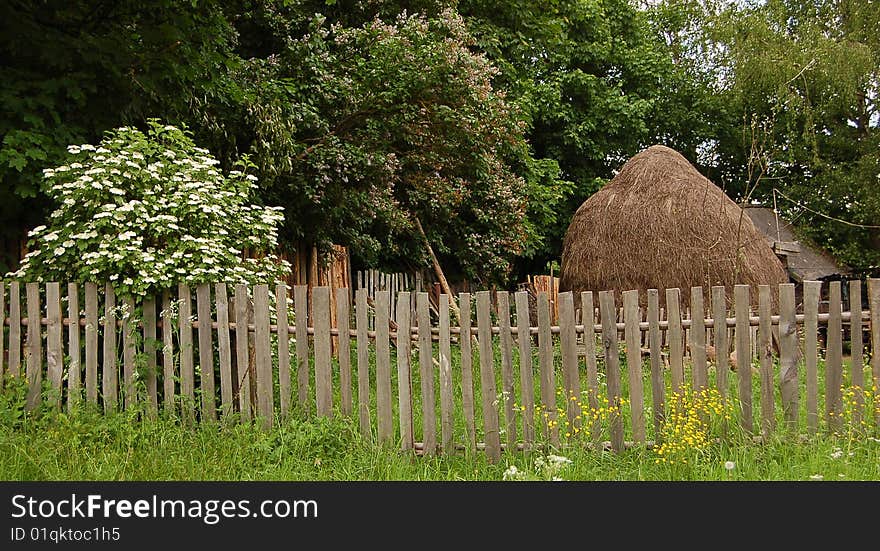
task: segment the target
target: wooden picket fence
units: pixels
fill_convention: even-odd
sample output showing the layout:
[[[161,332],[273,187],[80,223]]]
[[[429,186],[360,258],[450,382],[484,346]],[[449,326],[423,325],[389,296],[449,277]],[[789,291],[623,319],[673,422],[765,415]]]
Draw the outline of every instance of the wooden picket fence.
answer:
[[[784,421],[795,431],[839,428],[843,409],[842,383],[869,390],[880,382],[880,313],[880,280],[868,280],[868,309],[863,311],[861,281],[849,281],[849,308],[844,312],[840,281],[827,284],[827,311],[819,312],[823,282],[805,282],[800,314],[793,284],[758,287],[758,301],[751,301],[749,286],[737,285],[730,298],[723,287],[689,289],[690,311],[706,313],[683,319],[680,289],[650,290],[641,298],[638,291],[581,293],[577,310],[572,292],[559,293],[559,324],[551,324],[548,294],[538,294],[536,327],[530,325],[528,294],[481,291],[457,296],[461,320],[451,319],[448,296],[442,295],[437,320],[432,319],[427,292],[415,293],[415,316],[411,316],[409,291],[400,292],[393,323],[389,290],[377,291],[371,306],[365,287],[357,291],[352,309],[348,289],[335,289],[338,328],[331,327],[331,289],[324,287],[289,286],[205,284],[141,300],[116,296],[112,285],[0,282],[0,374],[27,378],[27,408],[37,408],[43,399],[58,408],[85,400],[109,412],[141,405],[148,416],[165,410],[188,424],[223,419],[272,425],[276,417],[287,418],[294,408],[308,414],[353,416],[366,437],[425,454],[480,448],[496,461],[502,450],[561,444],[557,414],[576,426],[578,410],[568,398],[583,396],[595,408],[600,397],[612,405],[632,404],[611,417],[607,428],[585,427],[584,445],[602,445],[618,451],[628,443],[649,443],[649,428],[659,434],[671,392],[714,387],[725,400],[736,400],[737,421],[746,432],[765,433],[776,428],[776,392],[780,392]],[[733,347],[737,370],[731,372],[727,353],[707,357],[707,334],[720,352]],[[850,369],[844,374],[842,328],[848,325],[851,356]],[[752,371],[751,338],[758,338],[757,375]],[[865,346],[871,351],[868,387],[864,383]],[[369,315],[375,315],[375,330],[367,328]],[[334,339],[340,352],[334,360],[331,351]],[[820,347],[820,330],[827,332],[826,344]],[[826,384],[820,391],[820,370]]]

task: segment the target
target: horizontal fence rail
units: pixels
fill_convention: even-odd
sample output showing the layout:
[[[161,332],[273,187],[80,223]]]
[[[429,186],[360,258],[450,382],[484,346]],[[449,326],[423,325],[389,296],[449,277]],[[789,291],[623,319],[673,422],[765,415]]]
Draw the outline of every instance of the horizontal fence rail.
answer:
[[[547,292],[530,301],[526,291],[460,293],[451,309],[448,295],[440,295],[439,309],[432,307],[426,292],[376,290],[279,285],[203,284],[193,288],[183,285],[155,297],[117,297],[113,285],[0,282],[0,372],[6,384],[19,377],[27,386],[26,407],[73,407],[86,402],[109,412],[142,407],[146,415],[173,414],[186,424],[219,420],[258,421],[267,427],[297,411],[310,415],[355,417],[364,437],[426,455],[478,448],[497,461],[502,450],[576,443],[619,450],[628,444],[649,444],[659,439],[671,404],[682,392],[714,390],[724,403],[736,403],[733,421],[747,433],[768,434],[780,422],[793,431],[839,430],[845,422],[877,422],[876,394],[880,371],[880,280],[870,279],[865,290],[860,281],[749,286],[590,293],[558,293],[558,322],[553,324]],[[690,309],[680,307],[685,291]]]

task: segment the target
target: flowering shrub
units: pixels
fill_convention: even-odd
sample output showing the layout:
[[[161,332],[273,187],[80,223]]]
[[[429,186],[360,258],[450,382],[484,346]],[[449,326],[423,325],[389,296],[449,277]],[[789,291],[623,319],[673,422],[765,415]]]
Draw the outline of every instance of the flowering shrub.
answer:
[[[243,250],[265,254],[277,248],[277,227],[283,219],[281,207],[263,207],[246,203],[258,178],[245,172],[251,166],[245,158],[225,177],[216,167],[219,163],[207,150],[197,147],[183,130],[151,120],[146,134],[132,127],[122,127],[107,133],[99,145],[69,145],[70,163],[44,170],[51,198],[60,206],[49,216],[49,227],[39,226],[30,231],[29,252],[13,277],[38,281],[111,281],[120,293],[142,295],[171,287],[179,281],[192,284],[213,281],[246,282],[272,282],[289,270],[289,265],[270,254],[258,259],[243,259]]]

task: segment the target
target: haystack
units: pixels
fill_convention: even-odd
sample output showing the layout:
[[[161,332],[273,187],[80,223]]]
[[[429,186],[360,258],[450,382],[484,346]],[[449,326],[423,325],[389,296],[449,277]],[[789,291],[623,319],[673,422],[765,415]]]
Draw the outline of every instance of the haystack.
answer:
[[[682,304],[688,304],[691,287],[702,286],[707,299],[711,285],[724,285],[730,303],[734,284],[777,284],[789,281],[783,266],[744,211],[718,187],[696,170],[681,154],[667,147],[655,145],[632,157],[606,186],[585,201],[575,213],[565,236],[562,255],[560,291],[585,291],[616,290],[619,301],[620,291],[635,289],[641,290],[641,303],[645,304],[645,289],[659,288],[661,303],[666,288],[680,288]],[[752,303],[757,301],[757,286],[751,289]]]

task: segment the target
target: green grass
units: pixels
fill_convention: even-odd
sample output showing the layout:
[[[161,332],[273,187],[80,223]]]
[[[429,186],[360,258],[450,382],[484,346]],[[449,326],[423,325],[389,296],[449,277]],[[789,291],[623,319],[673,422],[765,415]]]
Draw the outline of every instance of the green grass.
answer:
[[[0,480],[335,480],[339,481],[434,480],[503,480],[515,465],[518,479],[548,479],[554,476],[567,480],[810,480],[880,480],[880,441],[870,434],[850,432],[834,435],[825,433],[809,438],[777,433],[762,444],[731,429],[726,437],[687,454],[674,464],[658,463],[658,450],[638,445],[617,454],[576,445],[550,451],[571,461],[551,470],[544,452],[505,452],[498,464],[489,464],[481,451],[441,457],[423,457],[367,442],[358,433],[356,422],[341,418],[318,419],[295,415],[266,432],[252,425],[222,424],[182,427],[177,419],[165,418],[149,421],[135,411],[110,415],[84,410],[68,414],[45,409],[24,413],[23,388],[12,387],[5,390],[0,405]],[[733,462],[733,469],[724,468],[727,462]]]

